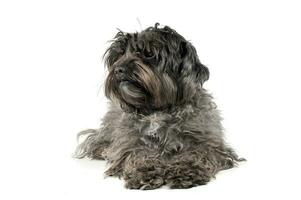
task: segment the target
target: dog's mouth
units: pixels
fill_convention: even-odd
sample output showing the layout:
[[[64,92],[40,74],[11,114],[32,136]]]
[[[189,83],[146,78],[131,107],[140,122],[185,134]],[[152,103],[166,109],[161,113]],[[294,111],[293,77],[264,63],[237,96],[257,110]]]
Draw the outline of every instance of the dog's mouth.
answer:
[[[123,101],[130,105],[134,106],[138,108],[145,106],[147,98],[147,95],[144,89],[136,83],[129,80],[123,80],[119,82],[119,88],[118,86]]]
[[[127,78],[123,76],[124,77],[121,77],[115,78],[116,82],[120,83],[123,82],[127,82],[131,81]]]

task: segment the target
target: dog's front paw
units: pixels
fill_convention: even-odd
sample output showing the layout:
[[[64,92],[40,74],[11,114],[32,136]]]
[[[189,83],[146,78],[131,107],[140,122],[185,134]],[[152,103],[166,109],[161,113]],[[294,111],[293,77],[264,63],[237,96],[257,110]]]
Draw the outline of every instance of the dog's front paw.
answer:
[[[161,187],[164,183],[163,179],[162,177],[144,178],[138,177],[134,177],[132,178],[126,179],[125,187],[129,189],[135,189],[148,190],[155,189]]]
[[[146,162],[143,164],[141,163],[137,165],[131,166],[132,167],[126,169],[123,174],[123,177],[125,181],[126,182],[125,187],[129,189],[137,189],[146,190],[155,189],[160,187],[164,184],[164,177],[163,170],[160,166],[156,166]]]

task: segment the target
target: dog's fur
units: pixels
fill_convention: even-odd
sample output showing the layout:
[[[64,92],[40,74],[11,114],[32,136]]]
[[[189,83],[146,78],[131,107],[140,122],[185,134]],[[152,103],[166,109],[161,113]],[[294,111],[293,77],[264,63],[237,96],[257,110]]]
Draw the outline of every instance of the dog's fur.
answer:
[[[192,45],[174,30],[166,26],[160,29],[157,23],[154,27],[150,27],[139,33],[125,33],[121,31],[116,35],[105,55],[105,63],[109,72],[105,85],[105,95],[112,100],[109,110],[103,119],[101,129],[92,129],[81,132],[78,136],[87,135],[86,139],[77,148],[76,157],[80,158],[87,157],[94,159],[106,159],[111,165],[105,173],[110,176],[119,176],[125,180],[127,188],[136,189],[154,189],[166,184],[172,188],[189,188],[194,186],[206,184],[218,171],[231,168],[240,160],[231,148],[226,145],[223,138],[223,130],[219,113],[211,97],[202,86],[209,77],[209,69],[200,62],[195,49]]]

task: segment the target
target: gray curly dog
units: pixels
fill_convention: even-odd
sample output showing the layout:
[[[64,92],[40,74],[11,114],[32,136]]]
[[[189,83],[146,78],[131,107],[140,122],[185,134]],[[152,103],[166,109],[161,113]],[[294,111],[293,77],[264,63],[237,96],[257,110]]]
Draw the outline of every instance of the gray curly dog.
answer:
[[[166,185],[172,188],[189,188],[199,185],[204,185],[220,171],[231,168],[244,159],[238,157],[232,149],[226,145],[223,136],[223,128],[221,124],[221,118],[212,97],[203,88],[203,83],[209,79],[209,69],[200,62],[195,49],[191,43],[186,40],[174,30],[167,26],[161,28],[157,24],[138,33],[132,33],[118,32],[105,54],[105,64],[109,72],[105,84],[105,94],[111,101],[109,110],[102,120],[101,128],[82,131],[78,136],[86,136],[85,140],[76,148],[75,157],[80,158],[87,157],[93,159],[107,160],[110,164],[106,174],[110,176],[117,176],[124,179],[126,188],[135,189],[154,189]]]

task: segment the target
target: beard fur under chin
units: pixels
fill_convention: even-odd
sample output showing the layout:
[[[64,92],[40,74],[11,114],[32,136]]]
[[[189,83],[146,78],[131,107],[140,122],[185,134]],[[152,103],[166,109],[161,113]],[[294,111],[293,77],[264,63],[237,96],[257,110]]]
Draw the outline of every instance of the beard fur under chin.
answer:
[[[120,94],[123,100],[124,101],[128,104],[138,108],[145,106],[146,102],[146,96],[142,88],[140,88],[129,82],[125,81],[120,83],[119,88]]]

